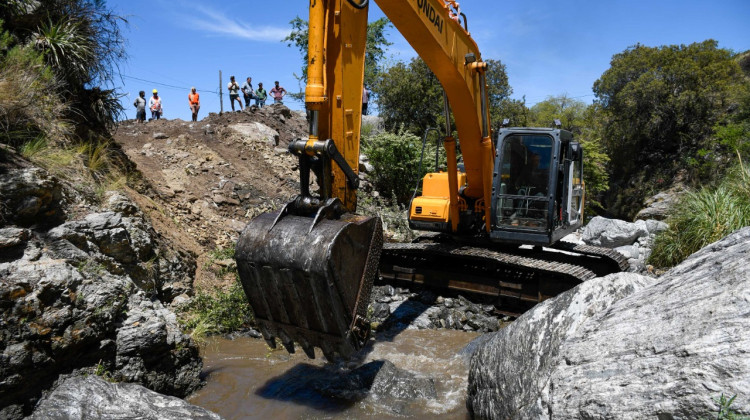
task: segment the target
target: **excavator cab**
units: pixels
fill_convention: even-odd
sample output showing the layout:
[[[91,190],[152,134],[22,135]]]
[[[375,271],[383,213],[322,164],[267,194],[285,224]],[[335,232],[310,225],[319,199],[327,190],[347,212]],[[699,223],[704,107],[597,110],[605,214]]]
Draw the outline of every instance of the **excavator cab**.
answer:
[[[584,190],[582,174],[582,150],[579,144],[573,141],[572,134],[566,130],[539,128],[503,128],[498,133],[495,183],[492,196],[492,212],[493,228],[490,234],[491,239],[500,242],[548,246],[582,226]]]

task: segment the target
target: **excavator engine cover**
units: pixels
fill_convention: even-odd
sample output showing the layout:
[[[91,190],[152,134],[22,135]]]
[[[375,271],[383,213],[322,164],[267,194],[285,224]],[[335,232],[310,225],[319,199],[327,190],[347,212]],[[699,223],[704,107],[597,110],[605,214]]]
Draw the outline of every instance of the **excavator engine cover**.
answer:
[[[236,257],[241,282],[263,336],[271,347],[275,349],[275,337],[279,339],[290,353],[294,352],[294,342],[298,343],[309,357],[314,358],[313,346],[321,348],[326,358],[333,361],[337,356],[346,358],[364,346],[369,338],[370,328],[367,311],[372,285],[377,273],[383,237],[381,219],[346,213],[338,219],[320,219],[313,225],[313,218],[289,215],[279,218],[276,212],[262,214],[251,221],[241,234],[236,249]]]

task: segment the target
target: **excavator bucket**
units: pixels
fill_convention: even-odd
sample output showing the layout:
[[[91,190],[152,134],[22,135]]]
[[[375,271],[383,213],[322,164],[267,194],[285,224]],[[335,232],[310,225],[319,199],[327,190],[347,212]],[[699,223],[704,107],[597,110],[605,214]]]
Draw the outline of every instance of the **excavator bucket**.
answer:
[[[298,343],[310,358],[314,358],[313,346],[321,348],[326,358],[331,361],[338,357],[347,358],[354,352],[362,348],[369,338],[370,328],[367,312],[372,284],[378,271],[378,265],[382,244],[382,226],[379,218],[362,216],[346,213],[338,219],[324,219],[313,222],[313,218],[290,215],[279,217],[278,212],[262,214],[251,221],[241,234],[236,249],[236,257],[241,283],[253,309],[255,317],[263,336],[273,349],[278,337],[289,353],[294,353],[294,343]]]

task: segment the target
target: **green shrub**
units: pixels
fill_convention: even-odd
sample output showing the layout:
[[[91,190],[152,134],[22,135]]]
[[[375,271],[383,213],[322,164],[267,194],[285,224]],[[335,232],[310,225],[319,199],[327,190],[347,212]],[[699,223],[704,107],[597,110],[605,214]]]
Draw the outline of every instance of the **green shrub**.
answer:
[[[670,267],[676,265],[701,248],[726,236],[736,230],[750,225],[750,171],[740,163],[717,188],[705,187],[698,191],[685,194],[676,205],[667,221],[670,227],[656,238],[649,262],[658,267]]]
[[[191,303],[182,312],[181,320],[184,327],[193,331],[193,335],[204,335],[228,333],[239,329],[250,324],[253,320],[252,311],[239,281],[234,281],[228,289],[224,290],[217,288],[210,290],[198,290]]]
[[[742,416],[737,414],[731,407],[736,397],[736,395],[728,399],[724,394],[720,394],[722,395],[716,400],[719,406],[719,410],[715,418],[717,420],[750,420],[750,417]]]
[[[434,170],[434,159],[436,147],[435,141],[429,139],[425,151],[421,174],[419,170],[422,153],[422,139],[403,130],[398,134],[384,132],[370,137],[363,147],[364,151],[375,169],[373,176],[373,184],[378,191],[387,196],[393,195],[399,204],[407,204],[411,199],[417,180],[422,178],[428,172]],[[442,153],[441,164],[445,165],[445,157]]]

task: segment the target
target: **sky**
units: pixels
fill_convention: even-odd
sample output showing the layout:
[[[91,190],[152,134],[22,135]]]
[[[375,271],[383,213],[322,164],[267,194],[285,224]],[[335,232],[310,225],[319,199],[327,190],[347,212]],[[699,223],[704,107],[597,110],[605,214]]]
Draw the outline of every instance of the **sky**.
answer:
[[[718,40],[720,47],[739,52],[750,49],[750,0],[583,0],[579,1],[525,0],[462,0],[461,9],[467,17],[469,31],[476,41],[484,59],[496,59],[505,64],[515,99],[525,98],[528,107],[551,96],[564,95],[589,103],[595,99],[592,90],[593,83],[609,68],[611,57],[638,43],[647,46],[686,44],[712,39]],[[191,120],[187,97],[190,87],[195,86],[201,94],[200,119],[219,110],[219,71],[223,73],[224,111],[230,109],[226,86],[230,75],[235,75],[240,83],[250,76],[256,88],[259,81],[269,91],[276,79],[289,91],[305,90],[294,77],[301,72],[302,60],[298,50],[280,41],[292,31],[289,22],[297,16],[307,20],[309,2],[302,0],[250,1],[150,0],[109,0],[106,5],[130,22],[124,30],[129,58],[121,66],[116,85],[126,95],[122,99],[127,118],[135,118],[133,102],[139,90],[147,91],[147,98],[155,87],[162,98],[165,118]],[[387,39],[393,43],[386,52],[388,63],[407,62],[417,55],[392,25],[386,32]],[[372,0],[368,19],[375,20],[385,15]],[[304,109],[304,103],[288,100],[284,103],[292,109]]]

